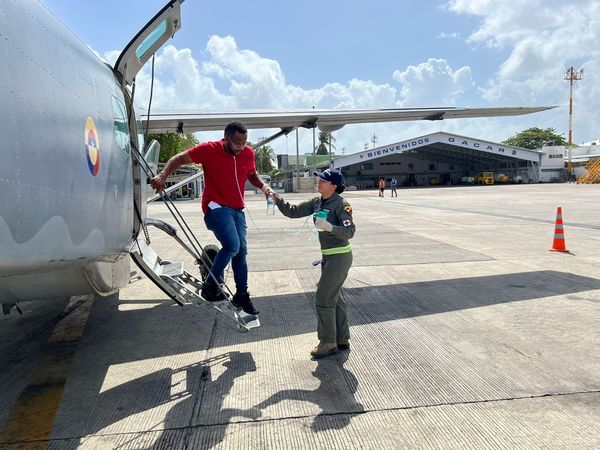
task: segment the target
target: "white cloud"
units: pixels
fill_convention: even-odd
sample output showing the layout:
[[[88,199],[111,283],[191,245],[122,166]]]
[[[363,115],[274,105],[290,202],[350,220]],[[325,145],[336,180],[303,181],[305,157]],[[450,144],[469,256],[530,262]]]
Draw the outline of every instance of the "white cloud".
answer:
[[[574,142],[580,142],[600,136],[598,107],[592,101],[600,95],[600,0],[573,0],[569,2],[554,0],[514,0],[508,8],[504,0],[450,0],[447,5],[449,10],[459,14],[472,15],[481,19],[481,26],[472,32],[468,39],[471,44],[482,44],[491,48],[510,49],[510,54],[498,68],[495,76],[482,89],[482,97],[493,103],[499,105],[513,104],[568,105],[569,83],[564,80],[564,72],[572,65],[578,68],[585,67],[585,79],[575,84]],[[547,125],[567,134],[567,112],[562,108],[550,113]]]
[[[454,105],[458,96],[473,87],[470,67],[464,66],[454,72],[445,59],[430,59],[416,66],[410,66],[403,71],[397,70],[393,73],[393,78],[402,85],[400,98],[398,104],[402,106],[429,106]]]
[[[252,50],[239,50],[233,37],[229,36],[224,37],[212,36],[207,43],[206,50],[213,66],[220,67],[225,78],[229,79],[230,83],[229,92],[236,100],[237,106],[243,108],[250,108],[261,102],[271,105],[279,105],[282,98],[287,96],[285,78],[278,62],[274,60],[262,57]]]
[[[122,51],[116,50],[112,51],[110,51],[105,53],[103,58],[102,59],[110,65],[113,66],[116,62],[118,58]]]
[[[444,32],[440,32],[436,37],[440,39],[457,39],[460,37],[460,33],[456,32],[448,33]]]
[[[238,49],[233,37],[212,36],[207,44],[206,53],[209,59],[199,64],[189,49],[178,49],[170,45],[159,53],[156,60],[156,74],[153,98],[153,107],[161,109],[183,108],[196,109],[222,109],[267,108],[271,109],[284,108],[309,108],[313,106],[321,108],[347,108],[392,107],[396,101],[396,89],[388,84],[379,85],[371,81],[352,79],[347,84],[329,83],[318,89],[304,89],[286,83],[284,75],[277,61],[261,57],[254,51]],[[150,81],[150,69],[148,64],[137,77],[138,100],[148,98]],[[227,87],[221,92],[214,86],[223,84]]]
[[[392,83],[379,84],[369,80],[352,79],[345,83],[329,83],[317,89],[307,89],[287,84],[280,66],[276,61],[262,57],[254,51],[238,49],[234,38],[213,36],[209,39],[206,49],[207,59],[199,63],[194,57],[190,49],[178,49],[171,45],[165,47],[157,56],[155,66],[155,76],[152,110],[181,109],[213,110],[258,109],[324,108],[386,108],[402,106],[436,106],[454,104],[460,95],[473,87],[470,69],[464,66],[454,71],[444,59],[431,59],[418,65],[395,71],[392,75]],[[398,129],[429,129],[430,124],[420,128],[403,123],[402,125],[347,127],[338,133],[338,153],[343,147],[348,152],[359,150],[356,143],[370,139],[361,133],[372,129],[382,137],[379,143],[384,144],[388,140],[397,140]],[[136,97],[138,106],[145,111],[150,87],[150,65],[148,64],[137,77]],[[277,153],[295,151],[295,137],[272,143]],[[310,152],[312,148],[312,132],[301,130],[300,139],[302,146],[301,153]],[[251,130],[249,138],[254,141],[277,130]],[[209,135],[204,132],[200,138],[207,139]]]

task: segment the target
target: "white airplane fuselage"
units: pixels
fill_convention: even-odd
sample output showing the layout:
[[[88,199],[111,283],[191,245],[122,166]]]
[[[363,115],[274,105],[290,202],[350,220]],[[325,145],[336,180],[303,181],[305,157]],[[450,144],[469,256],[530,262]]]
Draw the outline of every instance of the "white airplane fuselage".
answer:
[[[4,64],[0,76],[1,139],[0,188],[0,303],[15,303],[21,300],[63,297],[92,293],[109,294],[126,284],[129,278],[128,250],[137,232],[134,228],[133,175],[126,104],[123,89],[114,72],[36,0],[7,0],[0,3],[0,52]]]

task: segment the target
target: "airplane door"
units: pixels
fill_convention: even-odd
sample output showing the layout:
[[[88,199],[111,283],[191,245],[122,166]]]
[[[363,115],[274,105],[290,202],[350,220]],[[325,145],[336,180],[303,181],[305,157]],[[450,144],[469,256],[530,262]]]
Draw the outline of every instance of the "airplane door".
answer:
[[[155,52],[179,30],[181,26],[180,17],[180,9],[181,3],[185,0],[171,0],[166,6],[151,19],[129,43],[120,55],[113,69],[121,74],[124,84],[131,84],[136,75]]]
[[[120,55],[115,64],[114,69],[120,76],[124,94],[128,101],[130,116],[130,135],[135,137],[136,131],[141,134],[141,130],[136,130],[131,120],[134,115],[133,110],[126,86],[132,84],[136,76],[144,65],[160,47],[172,37],[181,27],[181,4],[185,0],[170,0],[137,34],[127,45]],[[132,163],[134,187],[134,207],[136,211],[132,235],[137,236],[145,218],[146,198],[146,174],[137,158],[132,158]]]

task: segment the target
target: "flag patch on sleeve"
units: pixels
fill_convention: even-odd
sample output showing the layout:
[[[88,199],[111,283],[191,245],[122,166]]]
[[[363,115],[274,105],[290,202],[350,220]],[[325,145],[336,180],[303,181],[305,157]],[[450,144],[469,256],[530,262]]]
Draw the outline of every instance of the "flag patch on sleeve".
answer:
[[[349,220],[344,220],[343,222],[343,226],[347,226],[346,227],[351,225],[351,221]]]

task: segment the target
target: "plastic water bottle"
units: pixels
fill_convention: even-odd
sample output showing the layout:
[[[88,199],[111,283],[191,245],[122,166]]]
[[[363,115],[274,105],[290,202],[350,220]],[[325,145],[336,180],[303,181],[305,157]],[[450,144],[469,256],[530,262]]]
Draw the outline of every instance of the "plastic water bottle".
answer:
[[[275,212],[274,205],[274,200],[271,194],[267,198],[267,216],[274,216]]]

